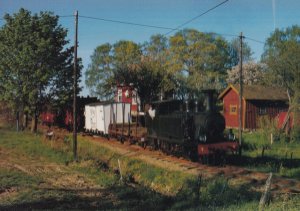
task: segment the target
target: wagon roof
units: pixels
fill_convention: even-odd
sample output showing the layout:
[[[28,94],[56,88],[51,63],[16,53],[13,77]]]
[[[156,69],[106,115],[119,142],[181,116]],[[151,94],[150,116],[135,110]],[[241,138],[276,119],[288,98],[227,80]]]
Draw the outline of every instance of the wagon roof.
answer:
[[[122,102],[107,101],[101,101],[103,102],[99,102],[87,104],[89,106],[106,105],[113,104],[121,104]],[[129,103],[122,103],[125,104],[131,104]]]
[[[279,87],[274,87],[258,85],[244,85],[243,88],[243,98],[247,100],[276,100],[287,101],[288,99],[287,93],[283,88]],[[231,89],[235,91],[238,94],[240,90],[238,85],[234,85],[230,84],[219,96],[219,99],[222,99]]]

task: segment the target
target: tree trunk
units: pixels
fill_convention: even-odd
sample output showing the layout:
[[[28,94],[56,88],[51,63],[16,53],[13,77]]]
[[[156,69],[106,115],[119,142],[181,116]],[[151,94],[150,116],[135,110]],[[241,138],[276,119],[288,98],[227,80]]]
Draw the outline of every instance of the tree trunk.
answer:
[[[24,114],[23,127],[25,130],[28,126],[28,114],[26,111]]]
[[[16,130],[19,131],[19,111],[17,111],[16,116]]]
[[[37,129],[38,119],[37,111],[35,108],[34,116],[32,120],[31,132],[33,133],[37,133]]]

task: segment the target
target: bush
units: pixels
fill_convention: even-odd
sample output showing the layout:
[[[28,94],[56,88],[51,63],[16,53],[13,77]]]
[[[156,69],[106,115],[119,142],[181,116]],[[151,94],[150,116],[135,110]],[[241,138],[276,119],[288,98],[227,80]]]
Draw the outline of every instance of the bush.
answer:
[[[286,141],[288,137],[277,128],[277,121],[273,119],[272,119],[268,116],[263,116],[259,118],[258,123],[262,133],[262,137],[260,140],[262,145],[267,146],[271,144],[271,133],[273,137],[273,141]]]
[[[300,126],[295,124],[294,127],[291,132],[291,141],[294,141],[292,142],[296,141],[300,142]]]

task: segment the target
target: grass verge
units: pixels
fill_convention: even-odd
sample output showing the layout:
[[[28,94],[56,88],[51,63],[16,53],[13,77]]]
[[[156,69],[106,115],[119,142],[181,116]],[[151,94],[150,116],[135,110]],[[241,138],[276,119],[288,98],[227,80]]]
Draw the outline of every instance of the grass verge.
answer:
[[[79,163],[72,162],[72,149],[70,140],[68,136],[56,141],[45,141],[42,136],[37,136],[27,132],[18,133],[13,131],[0,129],[0,146],[1,158],[7,162],[0,167],[5,167],[0,172],[1,176],[0,187],[2,196],[6,194],[4,198],[0,196],[0,205],[5,209],[16,209],[20,208],[35,209],[130,209],[134,210],[149,209],[154,210],[195,209],[252,210],[258,208],[259,193],[251,191],[250,186],[239,186],[233,185],[225,178],[220,177],[207,180],[181,172],[168,170],[147,163],[133,157],[128,157],[104,147],[85,138],[79,137],[78,144]],[[276,200],[271,206],[284,202],[288,208],[298,208],[294,196],[289,198]],[[118,165],[118,159],[121,163],[123,182],[119,182],[120,176]],[[14,164],[23,167],[15,169]],[[49,170],[44,166],[49,166]]]

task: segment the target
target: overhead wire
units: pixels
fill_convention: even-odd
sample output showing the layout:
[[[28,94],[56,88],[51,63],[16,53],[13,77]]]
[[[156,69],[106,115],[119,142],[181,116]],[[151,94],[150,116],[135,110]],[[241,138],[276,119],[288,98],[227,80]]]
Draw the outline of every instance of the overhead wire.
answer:
[[[142,27],[154,28],[168,30],[172,30],[165,34],[166,35],[176,30],[189,23],[205,14],[214,9],[229,1],[230,0],[226,0],[215,6],[195,17],[187,21],[179,26],[175,28],[166,27],[162,26],[151,25],[138,23],[133,22],[129,22],[117,20],[102,18],[87,16],[79,15],[79,17],[89,19],[104,21],[108,22],[112,22],[121,24],[132,25]],[[229,34],[220,33],[212,32],[206,32],[209,33],[214,34],[222,36],[233,37],[239,37],[239,35]],[[257,40],[253,38],[246,36],[244,38],[254,42],[260,43],[261,44],[265,44],[265,42]],[[58,15],[58,17],[63,18],[75,17],[73,16],[75,15]],[[0,18],[0,21],[4,21],[5,20],[4,18]]]
[[[79,15],[79,17],[89,19],[99,20],[109,22],[111,22],[123,24],[139,26],[144,27],[155,28],[160,29],[173,30],[174,28],[159,26],[144,24],[137,23],[131,22],[122,21],[118,20],[107,19],[103,18],[98,18],[89,16],[85,16]]]
[[[179,29],[185,25],[186,25],[191,22],[208,13],[213,10],[229,1],[230,0],[226,0],[222,2],[213,7],[198,15],[189,20],[178,26],[173,29],[165,34],[166,35],[167,35]]]
[[[265,44],[265,42],[254,39],[249,37],[245,36],[245,39],[247,39],[258,43]]]
[[[74,15],[59,15],[57,16],[61,18],[62,16],[62,18],[69,17],[74,17]]]

